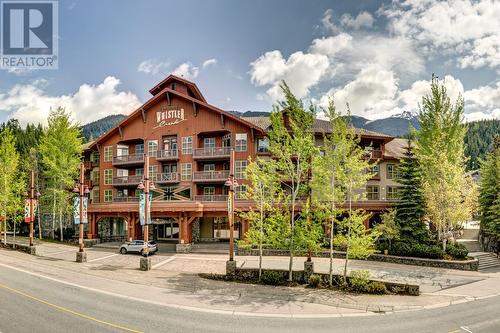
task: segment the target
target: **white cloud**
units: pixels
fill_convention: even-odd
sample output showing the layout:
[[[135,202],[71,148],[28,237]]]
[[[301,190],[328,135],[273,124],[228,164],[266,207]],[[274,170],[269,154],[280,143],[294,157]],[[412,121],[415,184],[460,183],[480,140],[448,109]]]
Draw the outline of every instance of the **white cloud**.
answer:
[[[321,21],[322,27],[326,30],[332,32],[338,32],[339,29],[338,28],[333,22],[333,10],[331,9],[327,9],[324,13],[322,18]]]
[[[250,64],[251,68],[250,72],[251,76],[251,81],[257,86],[271,85],[267,92],[270,97],[275,100],[281,98],[281,93],[279,85],[282,80],[286,81],[289,85],[292,91],[300,98],[304,97],[309,93],[309,89],[318,83],[329,67],[329,62],[328,57],[324,55],[299,52],[292,53],[288,59],[284,59],[280,51],[276,51],[267,52],[256,60]]]
[[[141,104],[136,95],[130,92],[117,91],[116,87],[120,84],[120,80],[112,76],[107,76],[103,82],[97,85],[84,84],[79,87],[78,91],[73,94],[57,96],[53,96],[47,95],[44,91],[44,82],[40,81],[25,85],[16,85],[8,92],[0,95],[0,112],[5,112],[9,113],[9,118],[15,118],[19,120],[21,124],[34,123],[39,123],[46,124],[48,115],[51,108],[64,107],[72,116],[73,120],[82,124],[90,122],[112,114],[129,114]]]
[[[363,27],[372,27],[374,20],[373,16],[369,13],[365,11],[361,11],[355,18],[353,17],[349,14],[343,14],[340,19],[341,24],[346,27],[355,29],[359,29]]]
[[[482,86],[477,88],[466,91],[464,94],[466,105],[466,110],[471,112],[466,113],[467,120],[494,119],[500,119],[500,81],[497,81],[495,85]]]
[[[396,94],[398,90],[398,82],[392,71],[385,70],[374,65],[366,68],[360,71],[354,80],[350,81],[343,88],[333,88],[319,100],[319,105],[326,107],[329,100],[332,96],[340,112],[346,112],[346,103],[349,103],[352,114],[365,116],[369,118],[389,116],[395,106]]]
[[[202,67],[204,70],[207,67],[212,66],[217,64],[217,59],[213,58],[209,59],[203,62]]]
[[[137,70],[139,72],[143,72],[143,73],[155,75],[160,73],[164,74],[163,72],[169,69],[170,63],[167,61],[163,62],[152,59],[148,59],[146,60],[141,62],[138,67]]]
[[[469,0],[442,1],[422,0],[414,0],[412,1],[395,1],[391,6],[380,9],[379,13],[386,16],[389,20],[390,29],[394,33],[415,40],[431,50],[454,52],[460,56],[458,62],[460,66],[477,68],[483,66],[500,67],[499,55],[500,49],[500,2],[496,0],[481,0],[477,1]]]
[[[198,67],[190,63],[184,63],[175,68],[172,72],[172,74],[183,77],[186,79],[192,79],[196,78],[199,74],[200,71]]]
[[[334,56],[340,52],[352,47],[352,43],[353,37],[346,33],[339,33],[338,35],[332,36],[325,38],[314,39],[310,48],[310,52],[315,53],[324,54],[330,57]]]

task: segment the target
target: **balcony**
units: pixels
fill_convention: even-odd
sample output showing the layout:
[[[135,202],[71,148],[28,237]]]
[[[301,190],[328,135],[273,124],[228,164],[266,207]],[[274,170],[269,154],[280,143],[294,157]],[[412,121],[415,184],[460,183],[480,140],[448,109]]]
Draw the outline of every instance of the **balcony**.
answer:
[[[93,170],[91,169],[95,166],[94,165],[92,161],[85,161],[83,162],[84,164],[84,169],[87,170]]]
[[[153,176],[152,179],[155,183],[161,184],[178,183],[179,181],[179,174],[177,173],[160,173]]]
[[[193,152],[193,159],[198,160],[214,160],[229,159],[231,154],[232,147],[212,147],[208,148],[202,148],[194,149]]]
[[[174,149],[170,150],[158,150],[156,153],[156,159],[159,161],[173,161],[178,160],[179,157],[178,150]]]
[[[366,158],[373,159],[382,159],[383,155],[381,150],[368,150],[370,151],[366,151],[365,154]]]
[[[112,185],[115,186],[137,186],[142,181],[143,177],[143,175],[136,175],[132,176],[129,176],[113,177],[112,181]]]
[[[224,182],[228,179],[229,175],[229,170],[223,170],[221,171],[206,171],[194,172],[193,177],[193,181],[196,182],[204,182],[209,183],[220,182]]]
[[[227,202],[228,199],[228,195],[195,195],[194,198],[195,201],[212,202]]]
[[[112,165],[115,166],[132,166],[143,165],[144,163],[144,154],[131,154],[129,155],[115,156],[113,159]]]
[[[114,203],[131,202],[138,202],[139,200],[139,198],[138,197],[130,196],[127,197],[123,196],[125,197],[113,197],[113,201]]]

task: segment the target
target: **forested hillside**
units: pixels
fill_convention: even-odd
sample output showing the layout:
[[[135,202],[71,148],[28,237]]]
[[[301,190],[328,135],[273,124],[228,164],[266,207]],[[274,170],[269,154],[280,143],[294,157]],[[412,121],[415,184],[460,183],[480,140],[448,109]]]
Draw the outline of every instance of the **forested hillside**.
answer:
[[[482,120],[480,121],[471,122],[467,124],[467,132],[465,138],[465,154],[470,158],[467,165],[469,170],[479,169],[479,160],[484,158],[492,149],[495,135],[500,135],[500,120]]]
[[[93,122],[86,124],[81,127],[83,137],[85,142],[93,140],[97,138],[104,133],[113,127],[126,117],[123,115],[110,115],[108,116]]]

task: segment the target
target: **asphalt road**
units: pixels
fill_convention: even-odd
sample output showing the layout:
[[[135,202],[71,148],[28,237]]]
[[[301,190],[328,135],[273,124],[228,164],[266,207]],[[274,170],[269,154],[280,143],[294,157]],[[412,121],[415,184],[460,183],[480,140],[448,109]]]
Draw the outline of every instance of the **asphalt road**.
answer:
[[[288,332],[406,332],[500,332],[500,297],[491,298],[432,310],[425,310],[382,315],[320,319],[296,319],[261,317],[240,317],[204,312],[196,312],[153,305],[77,288],[14,270],[2,267],[0,271],[0,333],[21,332],[153,332]]]

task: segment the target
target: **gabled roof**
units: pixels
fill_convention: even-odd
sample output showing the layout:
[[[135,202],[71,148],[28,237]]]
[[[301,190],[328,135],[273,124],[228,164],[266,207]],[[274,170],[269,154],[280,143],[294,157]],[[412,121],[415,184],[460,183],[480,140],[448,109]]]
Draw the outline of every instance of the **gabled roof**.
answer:
[[[153,96],[157,94],[163,90],[166,87],[173,82],[179,82],[185,84],[191,91],[196,98],[206,103],[206,101],[200,90],[198,88],[196,84],[181,77],[171,74],[166,78],[149,90],[149,91]]]
[[[97,144],[117,131],[121,127],[123,127],[129,122],[136,117],[140,116],[143,110],[147,112],[147,109],[156,103],[160,99],[165,98],[166,93],[185,99],[204,107],[211,111],[221,114],[228,118],[238,122],[244,124],[250,128],[257,130],[259,132],[264,132],[261,128],[250,122],[229,112],[220,109],[203,101],[197,99],[169,88],[165,88],[156,94],[119,123],[95,140],[88,148],[94,148]]]
[[[251,122],[265,131],[269,130],[271,125],[271,121],[269,116],[259,116],[257,117],[241,117],[245,120]],[[367,130],[359,128],[355,128],[356,133],[364,137],[382,139],[387,142],[393,139],[394,137],[385,134]],[[331,130],[331,126],[329,121],[315,118],[314,122],[313,127],[315,133],[329,133]]]

